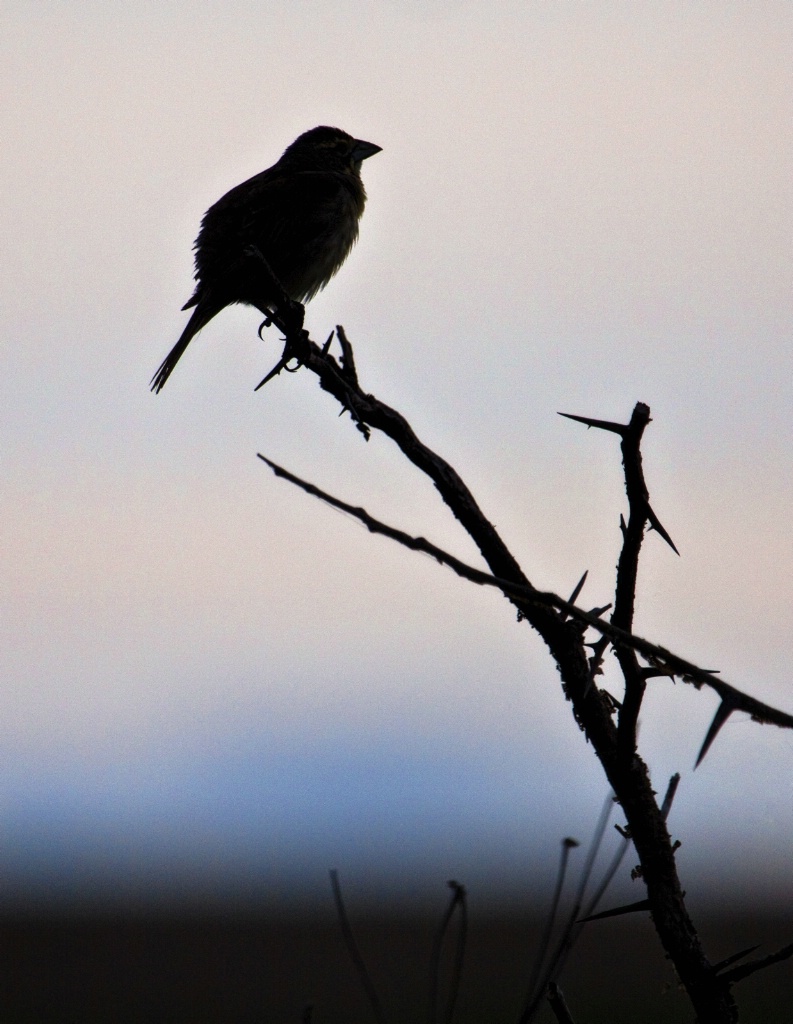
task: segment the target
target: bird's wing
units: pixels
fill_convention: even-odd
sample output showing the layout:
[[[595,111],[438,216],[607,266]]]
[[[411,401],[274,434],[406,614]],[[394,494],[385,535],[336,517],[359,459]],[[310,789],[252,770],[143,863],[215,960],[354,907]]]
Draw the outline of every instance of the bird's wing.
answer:
[[[354,183],[348,183],[346,175],[338,173],[281,171],[273,167],[235,187],[210,208],[204,216],[196,245],[196,277],[212,278],[237,259],[247,245],[257,245],[277,275],[288,277],[291,268],[300,265],[322,237],[333,231],[346,206],[354,202]]]

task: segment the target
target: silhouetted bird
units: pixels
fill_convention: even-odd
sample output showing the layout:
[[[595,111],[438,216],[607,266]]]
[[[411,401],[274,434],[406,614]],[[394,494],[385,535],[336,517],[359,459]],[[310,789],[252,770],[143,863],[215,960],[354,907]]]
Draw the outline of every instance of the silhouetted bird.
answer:
[[[252,246],[259,251],[291,300],[306,302],[322,289],[339,269],[356,240],[366,197],[360,174],[361,162],[381,150],[380,146],[354,138],[340,129],[321,126],[304,133],[288,147],[276,164],[229,191],[205,213],[195,245],[196,288],[184,309],[195,308],[181,336],[152,379],[151,389],[159,393],[193,336],[227,305],[238,303],[253,305],[266,315],[275,308],[277,296],[262,264],[250,251]]]

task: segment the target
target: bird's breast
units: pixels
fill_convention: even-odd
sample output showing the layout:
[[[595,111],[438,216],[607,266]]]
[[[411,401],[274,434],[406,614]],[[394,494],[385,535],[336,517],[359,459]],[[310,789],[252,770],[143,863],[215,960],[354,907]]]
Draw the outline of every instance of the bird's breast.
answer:
[[[311,230],[304,239],[298,241],[300,256],[294,260],[290,273],[285,273],[282,279],[285,288],[292,298],[304,302],[309,300],[328,283],[346,259],[358,236],[359,219],[363,211],[365,199],[362,186],[358,182],[358,189],[351,188],[345,182],[331,202],[323,204],[308,220],[311,225]]]

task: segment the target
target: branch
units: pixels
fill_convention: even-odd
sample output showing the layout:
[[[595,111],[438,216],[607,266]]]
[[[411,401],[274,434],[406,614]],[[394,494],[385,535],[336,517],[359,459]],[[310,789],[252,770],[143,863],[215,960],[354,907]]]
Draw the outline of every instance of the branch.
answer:
[[[435,938],[431,960],[430,973],[430,994],[428,1024],[438,1024],[438,992],[440,976],[440,960],[445,937],[455,910],[459,907],[460,922],[453,964],[453,970],[443,1024],[451,1024],[453,1017],[461,980],[467,934],[467,907],[465,887],[453,879],[447,883],[452,892],[452,896]]]
[[[366,437],[370,429],[380,430],[392,439],[409,460],[433,481],[442,498],[477,546],[497,586],[543,639],[558,669],[564,694],[572,703],[574,718],[592,745],[626,817],[630,834],[640,861],[654,925],[700,1020],[723,1024],[735,1024],[738,1012],[727,982],[714,974],[689,916],[677,872],[671,839],[655,798],[647,766],[637,752],[629,759],[622,755],[613,718],[614,706],[608,695],[592,685],[593,671],[584,644],[584,624],[592,626],[614,643],[623,642],[646,658],[653,669],[662,668],[698,686],[707,685],[732,699],[759,720],[793,727],[793,718],[749,698],[711,675],[659,648],[556,597],[536,591],[455,470],[418,439],[406,418],[371,395],[364,393],[346,361],[341,363],[302,334],[295,342],[300,363],[318,377],[322,388],[335,396]],[[416,541],[409,545],[436,555],[427,542]],[[449,555],[445,564],[454,565]]]
[[[573,1019],[567,1006],[561,991],[556,983],[552,981],[548,988],[548,1002],[559,1024],[575,1024]]]
[[[393,440],[408,459],[431,479],[446,504],[478,547],[483,557],[495,575],[519,584],[530,586],[517,561],[482,512],[470,491],[452,466],[420,441],[407,421],[400,413],[361,389],[356,374],[351,346],[341,326],[335,329],[342,348],[342,361],[338,362],[331,354],[307,337],[290,338],[288,324],[278,323],[287,335],[287,348],[291,343],[300,347],[303,365],[318,376],[321,388],[337,399],[367,438],[370,428],[379,429]],[[549,607],[534,607],[522,610],[540,633],[551,628],[551,618],[558,622],[558,615]]]
[[[681,777],[679,773],[676,773],[671,776],[668,786],[661,808],[661,813],[665,821],[668,818]]]
[[[640,402],[635,405],[629,424],[623,424],[560,413],[567,418],[618,434],[620,438],[626,490],[630,510],[627,525],[621,517],[623,543],[617,567],[616,591],[612,624],[632,634],[639,558],[647,524],[653,526],[677,554],[677,548],[651,508],[648,489],[644,478],[641,451],[641,442],[644,431],[651,421],[649,406]],[[639,664],[636,650],[621,644],[614,649],[625,681],[625,693],[618,719],[618,743],[620,754],[626,762],[635,753],[638,719],[647,684],[647,675]]]
[[[793,729],[793,717],[751,697],[705,670],[677,656],[665,648],[616,627],[612,623],[584,610],[553,593],[540,591],[528,585],[520,585],[494,576],[471,566],[422,537],[414,537],[371,516],[364,508],[350,505],[295,475],[260,453],[258,457],[278,476],[363,523],[370,532],[383,535],[411,550],[427,554],[441,564],[450,568],[459,576],[476,584],[496,588],[509,598],[562,612],[570,618],[595,629],[616,645],[622,645],[636,651],[653,664],[660,664],[664,670],[660,675],[680,678],[699,689],[704,685],[710,687],[731,704],[731,709],[745,711],[757,722]]]
[[[651,507],[649,501],[649,496],[643,476],[640,445],[644,429],[651,422],[649,406],[640,402],[635,405],[630,424],[623,424],[563,413],[558,414],[564,417],[594,427],[617,433],[621,436],[627,490],[630,503],[638,512],[644,504],[643,513],[652,528],[658,532],[672,549],[679,555],[679,551]]]
[[[381,1003],[372,981],[365,963],[360,953],[344,904],[337,870],[333,869],[330,873],[331,884],[338,917],[344,940],[349,954],[358,974],[362,986],[369,1000],[377,1024],[384,1024],[384,1016]]]
[[[526,1002],[529,1008],[533,1007],[535,998],[538,994],[538,980],[549,949],[558,910],[566,874],[570,851],[580,845],[573,837],[566,837],[562,842],[557,878],[546,923],[538,949],[535,957],[527,991]],[[547,977],[544,981],[547,987]]]

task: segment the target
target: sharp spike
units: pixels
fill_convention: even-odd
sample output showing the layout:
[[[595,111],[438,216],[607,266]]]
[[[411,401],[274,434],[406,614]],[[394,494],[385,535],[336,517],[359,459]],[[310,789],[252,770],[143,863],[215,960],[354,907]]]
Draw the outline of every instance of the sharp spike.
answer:
[[[584,923],[606,918],[624,915],[649,909],[650,903],[648,899],[644,899],[637,902],[608,910],[579,919],[578,923]]]
[[[574,604],[582,589],[588,576],[588,570],[586,570],[580,579],[568,600],[568,604]]]
[[[592,427],[614,432],[622,436],[627,432],[627,426],[619,423],[559,412],[558,415],[582,423],[588,427]]]
[[[757,944],[740,951],[720,961],[713,966],[714,975],[754,952],[761,947]]]
[[[697,768],[703,760],[712,744],[722,727],[726,722],[734,709],[733,704],[724,699],[717,710],[701,748],[694,767]]]
[[[680,553],[666,530],[663,526],[658,518],[648,504],[647,511],[647,517],[650,523],[650,527],[656,531],[667,543],[679,557]]]

